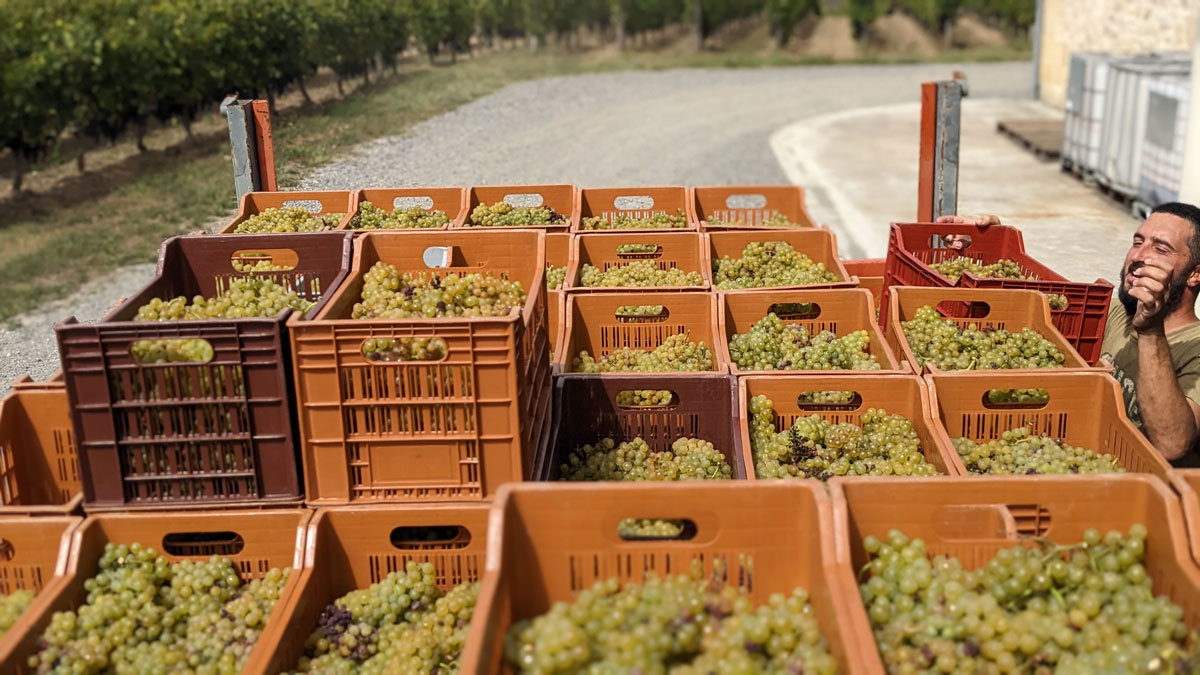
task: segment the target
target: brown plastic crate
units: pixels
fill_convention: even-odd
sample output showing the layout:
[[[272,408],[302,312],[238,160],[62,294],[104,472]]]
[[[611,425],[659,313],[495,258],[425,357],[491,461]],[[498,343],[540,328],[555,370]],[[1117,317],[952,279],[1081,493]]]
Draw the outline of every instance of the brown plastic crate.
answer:
[[[262,577],[272,568],[294,568],[264,626],[271,626],[295,591],[304,562],[304,542],[311,511],[299,509],[263,510],[154,513],[108,513],[91,515],[72,532],[69,556],[59,575],[26,611],[32,620],[10,630],[0,644],[0,671],[20,675],[32,673],[26,660],[37,653],[41,635],[46,631],[55,613],[76,609],[85,604],[88,593],[83,584],[99,572],[99,560],[107,543],[126,544],[138,543],[153,548],[173,562],[186,559],[204,562],[214,555],[231,558],[243,581]],[[258,652],[259,644],[251,652]]]
[[[1062,368],[989,370],[985,372],[1009,374],[1024,372],[1041,374],[1093,370],[1051,322],[1048,305],[1044,296],[1038,292],[1025,290],[906,287],[890,288],[890,312],[885,334],[888,344],[897,355],[908,362],[918,372],[955,374],[981,371],[943,371],[930,362],[922,368],[903,333],[902,322],[912,319],[920,308],[927,305],[935,308],[946,318],[952,320],[962,328],[975,323],[982,329],[988,327],[1016,332],[1028,328],[1038,332],[1055,344],[1065,357]]]
[[[882,296],[884,281],[884,269],[885,259],[861,259],[841,261],[849,274],[858,277],[860,288],[868,289],[871,293],[873,298],[877,315],[882,315]],[[877,321],[881,326],[883,322]]]
[[[595,358],[606,356],[621,348],[653,350],[669,337],[681,333],[689,334],[691,340],[705,343],[713,352],[714,368],[712,372],[723,373],[729,371],[716,343],[719,329],[716,313],[716,295],[711,293],[643,292],[567,294],[562,342],[554,357],[560,373],[572,373],[572,360],[584,349]],[[615,311],[622,306],[660,306],[664,306],[663,314],[656,316],[618,316]],[[605,378],[613,373],[600,373]]]
[[[553,424],[539,455],[538,470],[534,478],[543,481],[560,481],[560,467],[568,452],[585,444],[593,444],[605,437],[611,437],[618,441],[629,441],[640,436],[655,451],[666,451],[678,438],[689,437],[709,441],[723,454],[733,470],[733,479],[745,479],[747,471],[738,448],[738,426],[736,420],[736,379],[727,375],[695,373],[691,374],[616,374],[605,377],[590,375],[568,375],[555,378]],[[674,395],[671,403],[664,406],[630,406],[617,404],[616,398],[623,390],[670,390]]]
[[[836,235],[824,228],[804,229],[791,229],[761,228],[755,231],[737,230],[711,232],[707,236],[709,240],[709,260],[712,271],[713,288],[717,290],[716,274],[717,265],[723,257],[740,258],[746,245],[753,242],[784,241],[791,243],[795,250],[806,255],[815,262],[823,265],[840,280],[827,283],[778,287],[762,287],[755,289],[729,289],[734,290],[749,290],[817,288],[854,288],[859,282],[847,271],[837,255]]]
[[[752,229],[773,230],[777,228],[759,226],[763,220],[777,213],[781,213],[802,227],[815,227],[815,223],[806,209],[804,188],[792,185],[726,186],[698,187],[693,189],[693,210],[702,230],[707,231],[743,230]],[[709,221],[715,217],[729,220],[745,220],[747,227],[734,227],[714,225]]]
[[[723,359],[729,364],[730,372],[735,375],[766,374],[789,376],[818,373],[823,374],[912,374],[906,362],[898,360],[886,342],[875,320],[875,309],[870,293],[863,289],[821,289],[793,291],[754,290],[719,292],[720,348]],[[789,324],[800,324],[812,334],[828,330],[841,337],[858,330],[866,330],[870,338],[868,350],[879,362],[880,370],[870,371],[838,370],[742,370],[732,359],[729,344],[735,335],[749,332],[753,325],[767,315],[773,306],[787,303],[813,303],[816,309],[802,315],[786,315],[779,317]]]
[[[998,439],[1008,429],[1028,425],[1035,434],[1045,434],[1075,446],[1114,456],[1122,468],[1129,472],[1151,473],[1166,481],[1170,466],[1127,417],[1120,387],[1113,378],[1103,372],[1077,372],[1071,373],[1015,372],[1002,375],[966,373],[951,374],[941,373],[925,376],[930,385],[930,402],[935,424],[951,439],[965,437],[978,442]],[[986,396],[991,389],[1044,389],[1050,397],[1047,403],[992,403]],[[953,459],[959,474],[970,475],[955,450]]]
[[[60,371],[57,380],[35,383],[26,375],[14,382],[12,392],[0,400],[0,515],[63,515],[77,512],[82,501],[82,487],[67,395]]]
[[[412,188],[371,188],[355,191],[353,213],[356,214],[363,203],[368,202],[390,213],[397,208],[419,206],[427,211],[436,210],[444,212],[450,220],[446,227],[440,228],[420,228],[426,231],[460,227],[468,214],[466,204],[466,189],[459,187],[416,187]],[[364,230],[356,229],[351,226],[350,219],[346,219],[337,229],[353,231],[358,234],[377,230]]]
[[[295,503],[302,497],[290,381],[290,360],[285,324],[291,309],[272,317],[174,321],[133,321],[139,307],[153,298],[211,296],[241,274],[234,271],[230,260],[248,252],[267,252],[281,264],[295,264],[292,270],[264,273],[318,304],[309,313],[315,313],[342,281],[349,266],[353,235],[343,232],[330,233],[179,237],[167,240],[160,249],[158,271],[150,283],[95,324],[81,325],[72,317],[56,326],[83,478],[84,502],[88,509],[193,508],[266,502]],[[207,363],[141,364],[129,353],[133,342],[148,339],[200,339],[208,342],[216,355]]]
[[[694,232],[660,232],[642,233],[632,230],[621,230],[613,232],[576,235],[572,244],[571,265],[567,273],[566,289],[573,293],[652,291],[703,291],[711,289],[712,276],[707,254],[708,246],[705,235]],[[581,284],[580,278],[584,264],[588,264],[605,270],[629,264],[640,260],[653,260],[658,270],[681,269],[688,272],[699,272],[703,284],[696,286],[632,286],[586,287]],[[651,253],[619,253],[618,248],[627,244],[657,245],[657,250]]]
[[[1193,560],[1200,564],[1200,496],[1200,469],[1173,469],[1168,472],[1170,484],[1180,499]]]
[[[660,187],[584,188],[580,190],[580,221],[571,231],[577,233],[622,232],[676,232],[695,231],[699,228],[692,210],[690,189],[682,186]],[[585,229],[582,222],[586,217],[602,217],[610,222],[620,215],[635,218],[647,218],[653,215],[663,213],[674,215],[680,211],[686,216],[685,228],[660,228],[609,230]]]
[[[0,515],[0,544],[4,549],[4,555],[0,562],[0,595],[8,595],[20,590],[32,590],[36,598],[20,615],[14,624],[0,639],[0,664],[4,664],[3,655],[10,653],[18,641],[18,635],[37,622],[39,603],[52,594],[54,583],[58,581],[68,562],[72,535],[83,519],[79,517],[59,514],[33,518],[17,515]],[[6,667],[3,672],[13,672]]]
[[[846,673],[862,638],[849,628],[848,607],[858,602],[856,590],[835,574],[829,503],[823,487],[812,480],[753,485],[739,480],[650,485],[606,484],[526,484],[506,486],[499,496],[492,515],[487,568],[463,656],[461,673],[510,673],[503,655],[504,637],[515,622],[543,614],[556,602],[573,600],[576,593],[612,576],[624,582],[641,582],[647,574],[687,574],[696,561],[707,576],[723,564],[729,584],[744,583],[755,604],[765,603],[772,593],[789,593],[797,586],[804,586],[821,630],[840,669]],[[684,518],[694,522],[695,536],[682,540],[623,540],[617,533],[618,522],[626,518]]]
[[[356,196],[357,191],[298,191],[250,192],[242,196],[237,216],[228,224],[220,230],[218,234],[233,234],[237,226],[252,216],[259,214],[269,208],[280,208],[294,206],[304,208],[314,214],[340,212],[345,213],[336,229],[345,229],[349,221],[356,211],[358,202]]]
[[[862,414],[873,408],[904,416],[912,422],[926,460],[942,474],[956,475],[962,470],[953,462],[957,454],[945,433],[933,423],[926,384],[914,375],[830,375],[823,373],[790,378],[767,375],[739,377],[738,410],[739,440],[749,479],[757,479],[749,431],[751,419],[749,400],[762,394],[772,401],[775,414],[775,429],[780,432],[790,428],[798,418],[816,415],[835,424],[845,422],[859,424]],[[848,404],[802,403],[798,400],[801,393],[818,391],[854,391],[858,396]]]
[[[550,371],[545,284],[544,234],[536,231],[448,231],[369,233],[356,238],[354,263],[348,278],[319,313],[290,321],[300,433],[308,503],[326,505],[373,502],[476,501],[492,497],[502,483],[528,476],[550,405]],[[352,306],[361,299],[364,273],[381,260],[403,271],[431,272],[422,259],[427,248],[448,247],[452,254],[447,272],[488,272],[519,281],[529,294],[525,305],[503,317],[371,320],[351,320]],[[436,362],[371,362],[362,355],[363,342],[369,338],[437,337],[447,343],[447,358]]]
[[[891,528],[899,529],[911,538],[923,538],[929,556],[957,556],[968,571],[985,565],[999,549],[1032,542],[1034,537],[1044,537],[1059,543],[1079,543],[1086,529],[1127,531],[1136,522],[1149,528],[1145,546],[1145,566],[1156,594],[1164,594],[1184,609],[1184,620],[1190,627],[1200,623],[1200,573],[1189,555],[1181,508],[1165,484],[1150,475],[1107,475],[1103,476],[1069,476],[878,479],[834,479],[829,485],[832,497],[838,563],[837,576],[845,583],[853,583],[869,559],[861,542],[868,534],[883,538]],[[860,601],[853,608],[853,629],[864,645],[855,673],[884,673],[883,666],[873,643],[868,616]]]
[[[527,185],[477,186],[469,188],[467,200],[467,213],[462,227],[475,227],[471,221],[471,214],[477,206],[494,204],[504,201],[517,206],[546,206],[566,218],[565,222],[533,228],[483,228],[509,230],[534,229],[550,232],[567,232],[577,227],[579,223],[579,197],[577,187],[569,184],[554,184],[550,185]]]
[[[318,510],[309,525],[306,539],[304,569],[300,572],[295,591],[272,624],[268,624],[242,673],[272,675],[293,670],[304,651],[305,640],[314,629],[324,608],[352,590],[363,589],[383,579],[391,572],[404,569],[408,561],[432,563],[436,569],[436,583],[440,590],[447,591],[461,583],[479,581],[484,572],[490,504],[450,505],[425,504],[401,506],[379,505]],[[455,527],[459,530],[452,538],[430,541],[416,538],[400,528],[426,528],[430,527]]]

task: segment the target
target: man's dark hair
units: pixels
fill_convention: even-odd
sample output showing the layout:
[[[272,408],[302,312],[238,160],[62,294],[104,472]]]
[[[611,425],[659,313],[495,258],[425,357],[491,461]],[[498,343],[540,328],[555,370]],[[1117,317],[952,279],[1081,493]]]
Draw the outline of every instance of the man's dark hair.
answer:
[[[1178,217],[1190,223],[1192,231],[1188,241],[1190,256],[1190,265],[1194,267],[1200,265],[1200,208],[1189,204],[1178,202],[1169,202],[1160,205],[1153,209],[1152,214],[1164,213]]]

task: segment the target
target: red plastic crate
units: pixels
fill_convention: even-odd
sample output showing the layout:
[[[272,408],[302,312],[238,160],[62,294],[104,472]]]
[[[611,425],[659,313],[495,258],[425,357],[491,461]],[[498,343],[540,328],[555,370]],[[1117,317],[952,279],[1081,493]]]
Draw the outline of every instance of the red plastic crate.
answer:
[[[716,266],[723,257],[740,258],[746,245],[755,242],[768,242],[785,241],[791,244],[796,251],[806,255],[815,262],[823,264],[838,280],[824,283],[776,287],[762,287],[730,290],[748,290],[822,288],[853,288],[859,283],[845,268],[837,253],[836,235],[823,228],[797,229],[759,228],[754,231],[740,230],[716,231],[706,235],[709,240],[709,260],[712,270],[712,281],[714,290],[725,290],[717,288]]]
[[[644,233],[638,230],[620,230],[612,232],[579,234],[572,239],[571,264],[567,271],[566,288],[572,293],[663,291],[705,291],[710,289],[712,282],[711,266],[708,257],[708,243],[706,235],[696,232],[654,232]],[[641,260],[652,260],[658,270],[680,269],[689,272],[698,272],[703,283],[696,286],[583,286],[581,280],[583,265],[588,264],[605,271]],[[653,245],[657,249],[649,253],[622,253],[619,248],[626,245]]]
[[[584,188],[580,190],[580,222],[571,231],[575,233],[622,232],[675,232],[696,231],[698,227],[691,205],[690,189],[682,186],[660,187]],[[645,218],[662,213],[673,215],[681,210],[685,217],[685,226],[680,228],[635,228],[615,230],[595,229],[584,229],[583,219],[591,217],[602,217],[610,222],[619,216],[634,218]]]
[[[369,233],[356,239],[354,262],[347,279],[319,313],[290,321],[300,433],[308,503],[326,505],[376,502],[475,501],[491,498],[501,484],[528,476],[550,406],[550,371],[545,284],[544,234],[536,231],[448,230]],[[448,272],[487,272],[519,281],[529,294],[525,305],[501,317],[459,318],[351,319],[353,305],[361,299],[364,273],[381,260],[403,271],[431,273],[423,258],[428,248],[448,248],[450,266],[433,269]],[[364,341],[374,338],[406,339],[414,337],[438,338],[446,344],[446,357],[439,361],[381,362],[368,360],[363,353]]]
[[[160,250],[156,278],[94,325],[79,324],[72,316],[56,326],[83,479],[84,502],[87,509],[193,508],[266,502],[295,503],[303,497],[295,438],[286,320],[293,312],[287,309],[274,317],[167,321],[134,321],[138,308],[153,298],[212,296],[232,279],[243,276],[230,263],[248,252],[267,253],[280,265],[295,264],[290,270],[263,273],[317,304],[309,313],[315,313],[342,281],[349,266],[353,234],[339,232],[326,233],[180,237],[167,240]],[[137,340],[198,339],[207,341],[215,354],[209,362],[142,364],[130,354]]]
[[[883,292],[894,285],[947,287],[956,285],[928,265],[965,255],[987,265],[1005,258],[1016,262],[1030,280],[982,278],[968,272],[962,275],[957,285],[968,288],[1000,288],[1025,289],[1064,295],[1069,303],[1065,309],[1050,311],[1054,324],[1090,365],[1099,359],[1113,286],[1101,278],[1093,283],[1072,282],[1026,254],[1021,231],[1011,226],[978,227],[971,225],[916,223],[894,224],[890,231]],[[962,251],[949,248],[944,241],[945,235],[965,235],[971,238],[970,246]],[[888,311],[885,301],[883,313]]]
[[[661,374],[645,375],[633,373],[601,377],[584,374],[567,375],[555,378],[555,404],[552,427],[539,454],[537,481],[556,481],[560,479],[560,467],[567,454],[577,448],[610,437],[619,442],[630,441],[639,436],[655,451],[667,451],[678,438],[688,437],[709,441],[723,454],[733,470],[733,479],[747,478],[747,471],[738,448],[738,427],[736,419],[736,379],[723,374]],[[621,391],[668,390],[674,395],[670,404],[659,406],[637,406],[617,404],[617,398]]]
[[[298,191],[252,192],[243,195],[240,203],[239,212],[232,221],[219,231],[220,234],[233,234],[237,226],[249,218],[262,212],[269,208],[282,208],[292,206],[304,208],[314,214],[340,212],[345,213],[336,229],[345,229],[349,221],[356,211],[358,202],[356,196],[357,191]],[[237,236],[249,236],[241,234]]]
[[[806,209],[804,188],[792,185],[750,185],[746,186],[722,186],[698,187],[693,189],[693,211],[703,231],[717,231],[752,229],[773,230],[778,228],[759,226],[763,220],[780,212],[794,223],[804,227],[815,227],[815,223]],[[714,225],[710,220],[716,218],[731,220],[741,220],[747,223],[746,227]]]
[[[63,515],[77,512],[82,501],[82,485],[66,389],[60,372],[51,381],[34,383],[27,375],[14,382],[12,392],[0,400],[0,515]]]
[[[478,205],[491,205],[503,201],[516,206],[547,206],[566,218],[564,222],[533,228],[480,228],[502,230],[525,229],[535,229],[547,232],[566,232],[578,227],[579,221],[579,195],[576,186],[568,184],[544,185],[475,186],[469,189],[467,201],[467,213],[462,227],[475,228],[471,221],[471,214]]]
[[[444,212],[450,221],[444,228],[420,228],[425,231],[460,227],[468,214],[466,205],[467,193],[465,188],[457,187],[416,187],[414,188],[369,188],[356,191],[353,202],[354,206],[352,215],[356,214],[363,203],[368,202],[390,213],[397,208],[408,208],[418,206],[426,210],[438,210]],[[337,229],[363,233],[373,231],[393,231],[391,230],[359,230],[351,227],[350,219],[346,219]]]

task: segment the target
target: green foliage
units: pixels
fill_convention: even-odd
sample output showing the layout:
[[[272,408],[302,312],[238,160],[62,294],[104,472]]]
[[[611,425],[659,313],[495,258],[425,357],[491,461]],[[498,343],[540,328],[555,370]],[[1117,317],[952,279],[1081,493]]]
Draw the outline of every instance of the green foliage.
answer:
[[[820,14],[821,10],[820,0],[766,0],[765,13],[771,33],[780,47],[786,47],[791,38],[797,24],[810,14]]]

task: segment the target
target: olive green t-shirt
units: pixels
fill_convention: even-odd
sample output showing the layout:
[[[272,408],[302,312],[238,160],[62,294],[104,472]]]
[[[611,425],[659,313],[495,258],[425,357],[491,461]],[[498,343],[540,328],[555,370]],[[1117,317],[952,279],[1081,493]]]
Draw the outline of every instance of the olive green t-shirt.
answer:
[[[1113,375],[1121,386],[1128,417],[1140,428],[1144,427],[1135,387],[1138,371],[1137,335],[1131,324],[1131,318],[1115,293],[1109,309],[1108,319],[1102,344],[1102,358],[1112,363],[1114,367]],[[1185,396],[1200,404],[1200,321],[1168,333],[1167,338],[1176,377]],[[1173,463],[1179,466],[1200,466],[1200,457],[1194,444],[1191,452]]]

